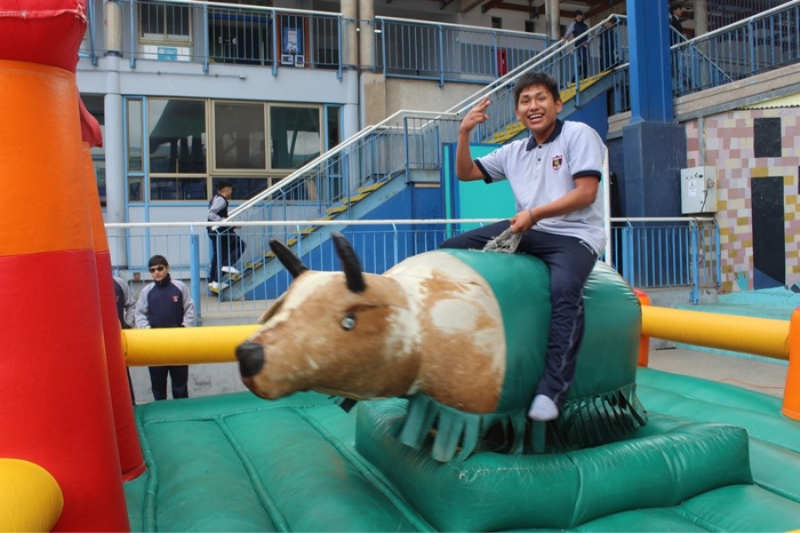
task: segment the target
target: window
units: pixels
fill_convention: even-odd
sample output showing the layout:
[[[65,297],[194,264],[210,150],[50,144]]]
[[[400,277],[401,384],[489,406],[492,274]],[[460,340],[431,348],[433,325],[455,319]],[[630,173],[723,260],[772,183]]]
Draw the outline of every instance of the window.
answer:
[[[265,177],[258,178],[248,177],[233,177],[227,176],[223,179],[230,181],[233,186],[232,200],[245,200],[254,197],[268,188],[270,181]],[[223,178],[215,178],[213,181],[214,188],[211,190],[216,190],[216,183]]]
[[[207,201],[214,190],[214,184],[224,178],[234,183],[234,200],[242,200],[254,197],[318,156],[328,147],[333,147],[341,142],[341,107],[333,105],[282,105],[260,102],[222,101],[189,99],[132,97],[125,100],[126,118],[126,158],[128,202],[161,201]],[[326,186],[336,190],[341,189],[342,173],[340,157],[325,167]],[[310,190],[302,193],[292,193],[291,200],[314,199],[319,192]]]
[[[172,5],[161,3],[141,3],[139,7],[140,11],[140,36],[144,39],[160,41],[187,41],[191,40],[190,7],[183,5]]]
[[[137,99],[127,100],[127,159],[129,172],[143,172],[143,150],[142,101]]]
[[[252,104],[219,102],[214,104],[215,168],[220,169],[235,169],[266,170],[264,104]]]
[[[143,101],[139,99],[129,99],[126,103],[126,160],[128,180],[128,202],[144,202],[142,186],[144,168],[143,149],[144,143],[143,110]]]
[[[322,141],[320,125],[320,117],[321,109],[317,107],[285,107],[272,105],[270,109],[271,157],[271,165],[273,169],[298,169],[321,154],[322,147]]]
[[[206,131],[205,102],[197,100],[163,99],[150,98],[148,102],[148,138],[150,161],[150,173],[188,174],[186,173],[203,174],[207,173],[206,156]]]
[[[151,200],[205,200],[207,196],[206,121],[206,102],[202,100],[167,99],[150,98],[147,107],[148,145]]]

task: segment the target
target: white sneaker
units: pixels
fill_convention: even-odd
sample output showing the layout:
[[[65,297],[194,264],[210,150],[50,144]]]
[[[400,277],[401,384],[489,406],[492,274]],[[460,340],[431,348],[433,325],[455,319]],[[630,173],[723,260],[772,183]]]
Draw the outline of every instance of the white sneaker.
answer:
[[[548,397],[541,394],[535,396],[528,414],[529,418],[535,421],[542,421],[544,422],[556,419],[559,415],[559,410],[555,403]]]
[[[214,281],[208,283],[208,288],[211,289],[218,289],[218,283]]]
[[[240,274],[240,270],[239,272],[235,267],[231,266],[222,266],[220,271],[227,273],[236,275]]]

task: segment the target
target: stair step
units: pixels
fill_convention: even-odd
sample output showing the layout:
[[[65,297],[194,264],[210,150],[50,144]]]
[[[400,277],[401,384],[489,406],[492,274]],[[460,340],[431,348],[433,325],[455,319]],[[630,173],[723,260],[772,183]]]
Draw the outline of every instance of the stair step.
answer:
[[[263,252],[263,256],[266,258],[271,258],[275,257],[275,253],[270,250],[271,251],[267,251]]]
[[[305,235],[311,234],[313,232],[318,228],[315,227],[309,227],[300,231],[300,234],[304,236]]]
[[[342,205],[340,206],[339,206],[327,208],[327,212],[331,214],[343,212],[347,210],[347,206],[346,205]]]
[[[264,262],[265,261],[255,261],[253,262],[246,262],[245,265],[247,269],[253,270],[257,269],[263,266]]]
[[[366,193],[374,191],[388,183],[388,179],[371,185],[360,187],[359,186],[358,192],[361,193]]]
[[[360,193],[360,194],[353,196],[348,199],[350,204],[351,203],[355,203],[363,199],[369,195],[369,193]]]

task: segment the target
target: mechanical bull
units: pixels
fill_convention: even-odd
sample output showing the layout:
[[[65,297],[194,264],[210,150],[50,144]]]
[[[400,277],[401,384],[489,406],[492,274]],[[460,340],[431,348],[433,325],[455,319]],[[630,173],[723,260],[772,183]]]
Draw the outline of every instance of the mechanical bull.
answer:
[[[282,243],[271,240],[270,247],[294,279],[289,288],[258,320],[264,326],[236,349],[242,380],[253,393],[265,399],[275,399],[307,389],[360,401],[402,396],[409,399],[408,413],[398,439],[419,450],[434,434],[432,456],[447,462],[460,450],[459,459],[468,458],[492,428],[501,428],[509,453],[552,451],[595,445],[620,437],[645,423],[645,414],[634,393],[642,309],[630,288],[613,270],[600,262],[590,277],[585,290],[586,327],[573,385],[559,419],[547,424],[545,440],[539,424],[528,424],[526,413],[544,365],[550,319],[549,272],[545,264],[535,257],[464,250],[441,250],[410,257],[382,275],[364,274],[351,244],[340,233],[332,236],[344,272],[311,271]]]

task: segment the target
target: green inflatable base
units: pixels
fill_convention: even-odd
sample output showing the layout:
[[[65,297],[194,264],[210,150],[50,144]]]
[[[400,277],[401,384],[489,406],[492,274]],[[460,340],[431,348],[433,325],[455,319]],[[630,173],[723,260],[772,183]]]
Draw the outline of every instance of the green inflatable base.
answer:
[[[569,454],[570,460],[552,455],[560,472],[569,473],[552,485],[534,486],[533,478],[544,475],[556,480],[554,465],[539,464],[526,479],[502,475],[502,467],[479,470],[454,480],[443,474],[507,459],[518,461],[535,459],[479,453],[459,465],[421,462],[405,469],[402,482],[393,480],[391,470],[368,461],[364,455],[377,452],[380,444],[375,438],[363,455],[356,450],[356,419],[383,408],[396,413],[402,403],[361,404],[348,415],[323,396],[306,392],[272,403],[246,393],[152,403],[135,407],[148,471],[125,486],[132,531],[433,531],[453,528],[439,526],[447,513],[477,513],[478,505],[453,501],[453,494],[484,483],[483,499],[496,499],[496,491],[520,503],[512,508],[497,506],[492,519],[500,530],[504,514],[524,515],[537,505],[555,522],[580,524],[562,529],[568,531],[791,531],[800,527],[800,424],[779,415],[781,400],[730,386],[639,368],[636,391],[651,416],[648,425],[635,431],[635,438]],[[742,455],[742,431],[703,423],[716,422],[745,428],[752,484],[747,483],[747,460],[721,460]],[[578,473],[595,487],[579,485],[585,497],[578,500],[564,490]],[[530,494],[510,495],[505,479],[531,484]],[[654,442],[683,449],[681,453],[652,454]],[[515,529],[546,531],[563,530],[555,525],[519,527]],[[358,428],[358,432],[374,433],[390,420]],[[581,454],[594,454],[603,461],[579,461]],[[414,495],[423,490],[432,502],[417,502]],[[398,462],[414,450],[400,449],[394,457]],[[653,462],[660,470],[651,472],[641,466]],[[707,477],[692,477],[699,468]],[[625,454],[607,452],[610,446]],[[625,475],[605,474],[619,469]],[[695,442],[687,434],[703,437]]]

